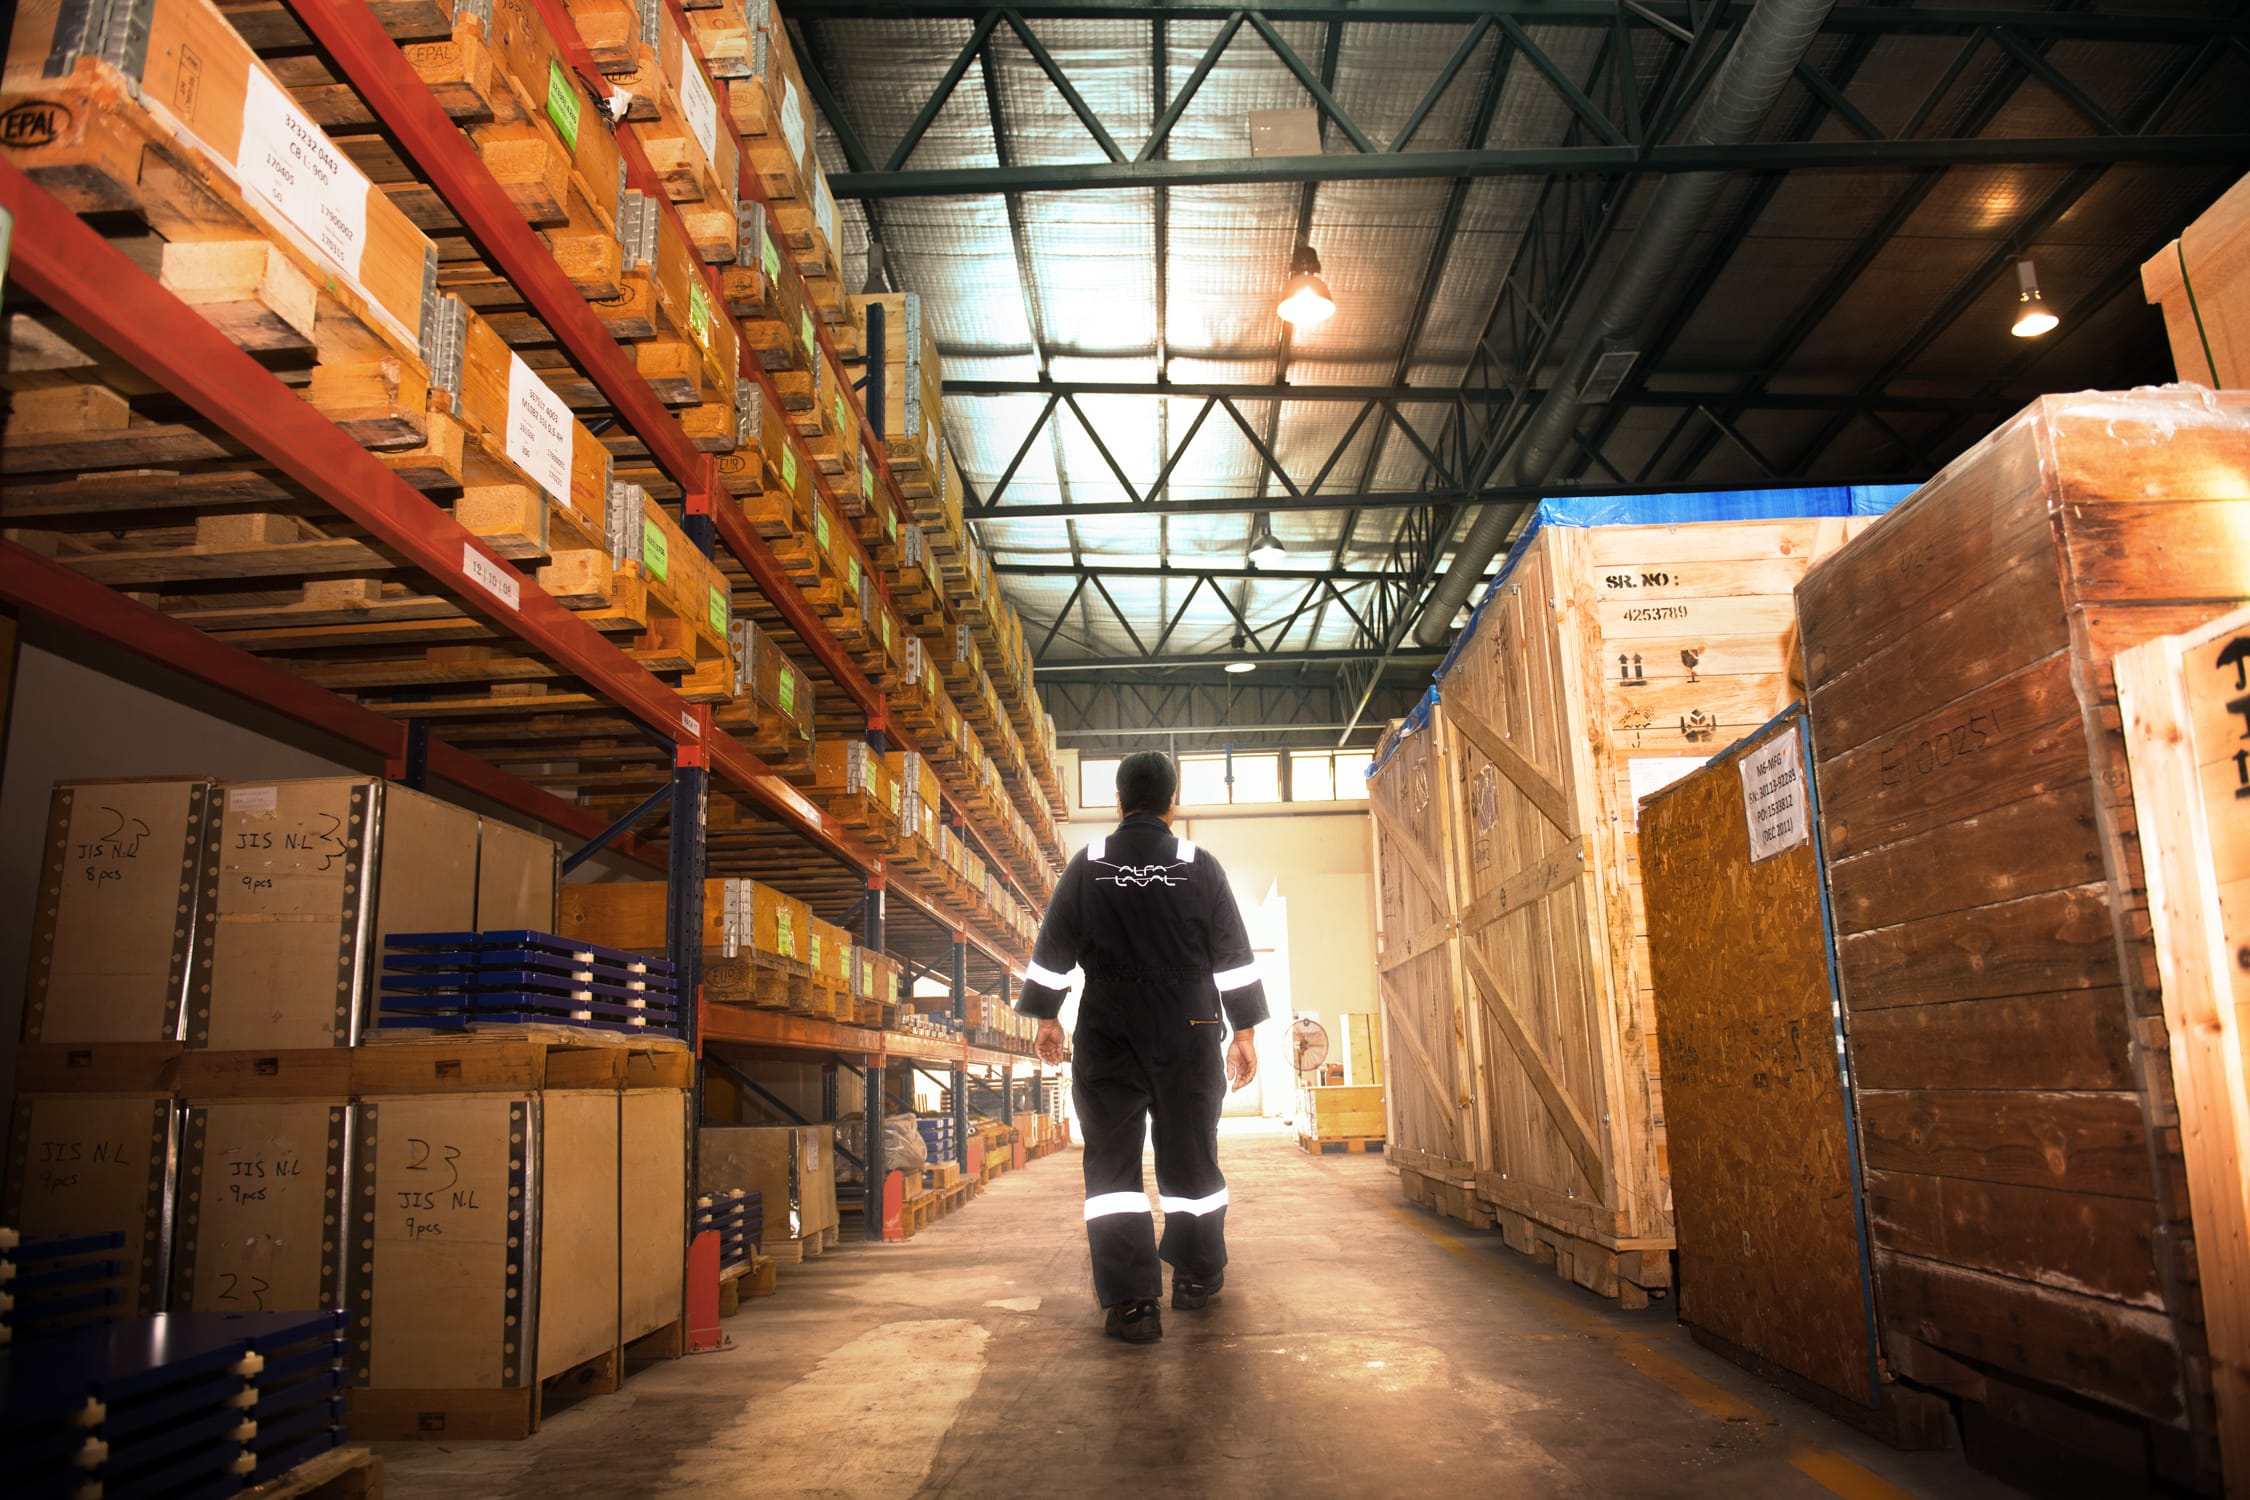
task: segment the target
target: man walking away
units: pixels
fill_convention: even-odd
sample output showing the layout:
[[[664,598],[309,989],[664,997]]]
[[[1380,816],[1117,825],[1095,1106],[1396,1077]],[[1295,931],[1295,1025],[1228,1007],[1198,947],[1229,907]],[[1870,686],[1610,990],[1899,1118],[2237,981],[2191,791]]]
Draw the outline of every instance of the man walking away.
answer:
[[[1161,1338],[1159,1258],[1173,1267],[1173,1308],[1199,1310],[1218,1294],[1223,1283],[1227,1190],[1217,1162],[1217,1123],[1226,1089],[1245,1087],[1257,1073],[1251,1029],[1269,1015],[1263,987],[1238,906],[1218,862],[1172,832],[1178,777],[1171,760],[1159,751],[1127,756],[1117,772],[1120,824],[1071,859],[1042,924],[1017,1010],[1040,1021],[1036,1050],[1050,1065],[1062,1059],[1064,1034],[1056,1018],[1065,999],[1069,970],[1082,964],[1086,976],[1074,1037],[1074,1105],[1084,1133],[1085,1212],[1095,1287],[1109,1336],[1140,1344]],[[1142,1176],[1143,1118],[1153,1118],[1158,1198],[1166,1217],[1162,1246],[1157,1246]]]

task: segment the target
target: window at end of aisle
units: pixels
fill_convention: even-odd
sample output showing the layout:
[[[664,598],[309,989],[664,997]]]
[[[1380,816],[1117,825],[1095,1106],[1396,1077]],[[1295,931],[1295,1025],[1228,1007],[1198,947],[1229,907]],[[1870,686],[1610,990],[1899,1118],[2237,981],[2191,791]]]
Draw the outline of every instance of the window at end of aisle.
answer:
[[[1232,801],[1237,804],[1276,804],[1282,800],[1278,754],[1235,755],[1232,765],[1233,775]]]
[[[1373,757],[1367,754],[1351,753],[1336,755],[1334,762],[1335,799],[1363,801],[1367,798],[1367,773],[1373,763]]]
[[[1299,802],[1332,801],[1335,795],[1332,757],[1325,754],[1293,754],[1291,758],[1291,800]]]
[[[1092,810],[1113,808],[1117,803],[1116,780],[1117,772],[1122,762],[1121,758],[1080,759],[1079,806]]]
[[[1230,801],[1226,778],[1226,758],[1222,755],[1188,755],[1179,757],[1180,782],[1177,799],[1180,804],[1187,807],[1225,805]]]

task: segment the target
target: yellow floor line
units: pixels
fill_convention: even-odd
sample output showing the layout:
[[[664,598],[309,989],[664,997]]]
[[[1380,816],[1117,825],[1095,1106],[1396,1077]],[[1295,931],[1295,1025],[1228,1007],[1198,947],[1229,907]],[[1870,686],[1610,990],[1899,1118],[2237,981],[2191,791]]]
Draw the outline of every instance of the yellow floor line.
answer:
[[[1893,1484],[1853,1461],[1830,1450],[1815,1448],[1802,1448],[1791,1453],[1791,1465],[1844,1500],[1916,1500],[1912,1493]]]
[[[1614,1354],[1636,1370],[1719,1421],[1762,1424],[1773,1419],[1771,1414],[1673,1360],[1627,1330],[1621,1329],[1568,1299],[1524,1286],[1458,1237],[1443,1230],[1432,1214],[1385,1202],[1385,1209],[1451,1256],[1488,1274],[1557,1318],[1602,1339]],[[1843,1500],[1916,1500],[1913,1495],[1835,1451],[1811,1445],[1794,1448],[1788,1457],[1793,1467]]]

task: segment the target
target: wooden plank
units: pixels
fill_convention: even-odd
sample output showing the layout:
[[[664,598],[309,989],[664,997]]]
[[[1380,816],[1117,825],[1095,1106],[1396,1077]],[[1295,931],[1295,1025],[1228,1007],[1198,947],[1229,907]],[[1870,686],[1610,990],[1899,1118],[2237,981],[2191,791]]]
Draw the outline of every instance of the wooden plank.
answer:
[[[1379,968],[1385,972],[1398,968],[1436,949],[1454,937],[1455,924],[1450,921],[1440,921],[1394,944],[1385,946],[1379,958]]]
[[[2042,1089],[2072,1091],[2128,1091],[2137,1085],[2129,1059],[2131,1040],[2127,999],[2122,989],[2114,986],[1970,1000],[1859,1009],[1852,1017],[1851,1046],[1854,1074],[1861,1086],[1869,1089],[1928,1088]]]
[[[1967,1090],[1866,1090],[1859,1096],[1866,1163],[1870,1169],[1925,1173],[1965,1180],[2067,1189],[2078,1193],[2143,1199],[2153,1196],[2146,1137],[2137,1099],[2133,1093]]]
[[[1495,729],[1463,704],[1448,702],[1447,721],[1496,766],[1549,821],[1567,837],[1576,838],[1581,833],[1569,800],[1559,785],[1530,762]]]
[[[1588,1183],[1590,1193],[1598,1200],[1606,1200],[1609,1192],[1601,1148],[1588,1121],[1556,1075],[1552,1064],[1532,1039],[1523,1019],[1474,945],[1464,945],[1464,956],[1479,997],[1513,1050],[1531,1084],[1557,1124]]]
[[[1378,806],[1371,804],[1371,810],[1378,825],[1389,838],[1394,849],[1403,854],[1405,863],[1421,882],[1435,904],[1442,910],[1450,910],[1451,900],[1446,883],[1410,830],[1403,828]]]
[[[1464,909],[1459,925],[1463,934],[1473,934],[1512,911],[1537,902],[1577,880],[1586,870],[1586,842],[1581,835],[1529,867],[1516,872],[1481,894]]]
[[[2080,1294],[2100,1296],[2161,1312],[2164,1305],[2155,1247],[2157,1224],[2149,1202],[2053,1189],[1875,1169],[1866,1176],[1868,1215],[1883,1244],[1890,1250]]]
[[[1418,1075],[1429,1092],[1429,1097],[1441,1106],[1441,1122],[1448,1126],[1449,1137],[1457,1143],[1459,1135],[1451,1129],[1451,1119],[1460,1102],[1449,1096],[1443,1077],[1438,1071],[1423,1042],[1409,1026],[1393,1025],[1393,1040],[1404,1043],[1404,1050],[1420,1071]],[[1380,975],[1378,981],[1389,1007],[1394,1011],[1405,1002],[1396,994],[1390,975]]]
[[[2244,1007],[2250,992],[2250,931],[2250,909],[2223,894],[2250,868],[2250,774],[2240,746],[2249,738],[2250,608],[2218,620],[2189,637],[2164,639],[2120,654],[2115,668],[2131,763],[2188,1184],[2194,1212],[2201,1305],[2209,1333],[2223,1472],[2250,1476],[2250,1177],[2241,1166],[2250,1142],[2250,1046],[2246,1044]]]

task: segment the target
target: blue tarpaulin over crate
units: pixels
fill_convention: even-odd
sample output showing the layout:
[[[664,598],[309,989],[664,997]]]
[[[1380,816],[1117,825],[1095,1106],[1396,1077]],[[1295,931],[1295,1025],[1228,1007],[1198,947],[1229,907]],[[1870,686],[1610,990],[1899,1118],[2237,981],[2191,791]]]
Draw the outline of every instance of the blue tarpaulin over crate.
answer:
[[[1442,684],[1464,644],[1474,636],[1485,603],[1503,585],[1542,529],[1555,526],[1588,527],[1672,525],[1882,515],[1917,489],[1915,485],[1830,486],[1634,495],[1562,496],[1538,503],[1434,676]]]
[[[1507,580],[1543,527],[1582,527],[1673,525],[1882,515],[1905,499],[1917,486],[1900,484],[1880,486],[1825,486],[1631,495],[1577,495],[1548,498],[1535,507],[1433,678],[1442,684],[1460,650],[1476,633],[1478,619],[1486,603]],[[1439,689],[1432,688],[1394,733],[1386,736],[1365,774],[1372,779],[1406,740],[1426,726],[1432,705],[1441,699]]]

